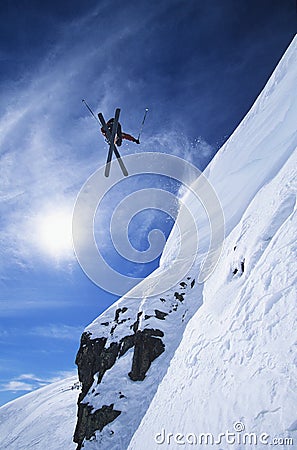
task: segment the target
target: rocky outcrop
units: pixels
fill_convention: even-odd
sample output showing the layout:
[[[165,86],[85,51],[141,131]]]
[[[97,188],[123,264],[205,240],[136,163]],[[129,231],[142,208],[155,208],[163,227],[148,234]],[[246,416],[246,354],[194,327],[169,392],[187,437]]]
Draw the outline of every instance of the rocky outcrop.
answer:
[[[100,366],[102,366],[102,362],[98,357],[103,351],[107,338],[90,339],[91,333],[84,332],[81,337],[80,347],[77,354],[75,362],[78,367],[78,373],[79,379],[82,385],[82,390],[79,401],[82,400],[92,385],[94,380],[94,374],[100,371]]]
[[[82,334],[80,345],[75,361],[78,367],[78,374],[81,385],[81,392],[78,399],[77,423],[73,439],[77,446],[77,450],[81,449],[86,441],[97,438],[101,440],[102,434],[97,436],[96,432],[105,432],[110,436],[114,434],[113,427],[106,427],[117,419],[124,412],[127,416],[127,401],[134,398],[130,387],[127,393],[127,379],[131,382],[140,382],[144,380],[153,362],[165,352],[164,333],[162,329],[162,324],[174,316],[179,317],[180,322],[184,322],[188,309],[185,304],[186,291],[192,290],[195,280],[187,277],[187,281],[182,282],[170,292],[166,293],[165,297],[157,298],[137,308],[137,302],[123,306],[124,301],[120,302],[121,307],[113,307],[97,319],[96,326],[87,327],[92,331],[87,331]],[[116,375],[111,374],[111,369],[117,364],[121,367],[120,372],[115,367]],[[132,349],[131,355],[127,357],[121,366],[122,359]],[[117,380],[112,382],[113,388],[109,389],[109,380]]]
[[[146,374],[152,362],[165,351],[165,346],[160,338],[156,337],[157,336],[163,337],[164,333],[159,330],[146,329],[142,331],[137,331],[135,335],[134,346],[134,351],[132,365],[132,369],[128,374],[131,380],[136,381],[140,381],[144,380]]]
[[[88,440],[95,435],[96,430],[102,431],[105,426],[117,418],[121,413],[121,411],[113,409],[114,405],[104,405],[99,409],[94,411],[94,408],[83,401],[94,382],[95,375],[98,385],[101,381],[105,372],[111,368],[115,363],[117,359],[124,355],[130,348],[134,347],[134,351],[131,370],[128,374],[131,380],[136,381],[143,381],[152,362],[165,351],[165,346],[160,338],[165,334],[159,329],[146,329],[142,331],[138,330],[138,326],[139,314],[137,320],[133,325],[134,334],[125,336],[118,342],[112,342],[109,347],[105,347],[108,338],[103,338],[91,339],[91,333],[86,332],[82,334],[80,347],[75,361],[78,367],[78,373],[82,388],[78,401],[78,407],[77,424],[74,435],[74,442],[77,443],[77,450],[81,450],[84,439]],[[115,316],[118,320],[118,309]]]
[[[78,412],[78,422],[79,426],[76,427],[74,438],[74,442],[78,443],[77,450],[79,450],[82,448],[84,439],[90,440],[94,435],[96,430],[102,431],[105,426],[109,423],[116,419],[122,412],[113,409],[114,405],[112,404],[108,406],[104,405],[99,409],[92,412],[94,408],[85,404],[81,403]]]

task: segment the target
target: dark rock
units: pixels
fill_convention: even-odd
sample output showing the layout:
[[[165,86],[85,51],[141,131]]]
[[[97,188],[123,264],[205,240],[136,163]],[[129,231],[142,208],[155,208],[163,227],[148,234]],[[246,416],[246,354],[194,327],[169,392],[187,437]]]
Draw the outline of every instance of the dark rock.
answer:
[[[138,329],[139,325],[139,321],[142,314],[142,311],[140,311],[137,315],[137,320],[130,326],[131,330],[132,328],[135,334]]]
[[[131,335],[129,335],[122,338],[120,342],[119,357],[123,356],[128,350],[134,346],[135,342],[135,334]]]
[[[90,388],[93,383],[93,378],[95,374],[99,371],[100,367],[100,355],[104,348],[107,339],[105,338],[90,339],[91,333],[84,332],[81,337],[81,342],[80,347],[77,354],[75,362],[78,367],[78,374],[79,380],[82,384],[82,393],[84,397]]]
[[[159,330],[149,329],[145,329],[145,330],[137,332],[135,336],[135,344],[132,365],[132,370],[128,374],[130,378],[134,381],[140,381],[144,380],[146,373],[150,366],[152,361],[153,361],[165,351],[165,346],[162,341],[162,340],[154,336],[159,336],[163,337],[164,333]]]
[[[98,383],[100,383],[105,372],[113,366],[120,349],[120,344],[116,343],[112,343],[106,350],[105,346],[107,339],[102,337],[102,338],[91,339],[91,333],[83,332],[81,339],[81,344],[75,361],[78,367],[79,380],[82,384],[82,391],[79,395],[78,400],[78,406],[77,423],[74,436],[74,440],[78,445],[77,450],[81,448],[83,441],[88,435],[92,436],[97,429],[97,424],[109,423],[121,413],[117,411],[110,411],[110,408],[103,411],[101,408],[101,412],[98,416],[97,411],[92,415],[92,408],[82,402],[93,383],[94,379],[94,375],[98,373]]]
[[[115,311],[115,316],[114,321],[117,322],[118,322],[118,320],[120,313],[122,310],[123,309],[119,308]]]
[[[83,401],[94,382],[94,377],[97,373],[97,384],[101,383],[103,377],[106,371],[113,367],[117,359],[124,355],[128,350],[134,347],[133,357],[131,370],[128,375],[134,381],[143,380],[152,362],[165,351],[165,346],[161,339],[164,335],[163,331],[156,329],[146,329],[142,331],[138,330],[140,319],[142,312],[138,312],[136,321],[132,326],[134,334],[128,335],[124,337],[118,342],[112,342],[108,348],[104,348],[108,339],[104,337],[91,339],[92,334],[86,331],[82,334],[80,347],[75,361],[78,367],[79,380],[82,385],[82,390],[78,398],[78,404],[77,423],[73,440],[77,444],[77,450],[82,448],[84,440],[88,440],[92,438],[97,430],[102,431],[106,425],[116,419],[121,412],[113,409],[114,404],[101,406],[103,407],[94,411],[93,407]],[[125,308],[118,308],[115,319],[118,321],[121,312],[125,312]],[[155,313],[163,318],[166,313],[156,310]],[[120,398],[124,398],[123,394],[119,393]],[[94,396],[99,394],[92,390]]]
[[[104,322],[102,323],[101,324],[101,325],[106,326],[110,325],[109,324],[109,322]]]
[[[185,311],[182,316],[182,320],[183,322],[187,313],[187,311]]]
[[[121,320],[119,320],[119,317],[121,313],[125,313],[128,309],[127,307],[122,307],[124,308],[118,308],[115,313],[115,315],[114,322],[115,322],[110,331],[110,332],[112,336],[114,332],[118,325],[119,325],[127,321],[128,320],[130,320],[130,317],[129,319],[125,318]]]
[[[187,287],[187,283],[183,282],[182,283],[181,281],[180,286],[183,288]]]
[[[154,316],[150,315],[145,315],[144,318],[146,320]]]
[[[117,327],[117,323],[115,323],[111,328],[110,333],[112,336],[114,332]]]
[[[91,412],[93,408],[89,406],[86,404],[80,404],[80,406],[78,410],[78,414],[77,423],[73,438],[73,441],[78,444],[77,446],[77,450],[80,450],[82,446],[86,433],[88,419]]]
[[[162,302],[166,302],[167,301],[163,298],[160,298],[161,303]]]
[[[186,294],[182,293],[181,294],[177,292],[175,292],[174,295],[174,297],[178,300],[182,302],[183,300],[184,302],[184,297],[182,297]]]
[[[121,411],[113,410],[114,404],[108,406],[104,405],[99,409],[92,413],[93,408],[87,404],[82,404],[80,411],[80,421],[81,425],[80,429],[76,428],[73,440],[77,444],[77,450],[81,449],[83,445],[83,441],[85,438],[88,440],[95,436],[95,431],[102,431],[105,426],[110,423],[118,417],[121,413]]]
[[[162,331],[158,329],[146,329],[141,332],[143,333],[147,336],[153,336],[164,337],[164,335],[163,331]]]
[[[156,318],[161,320],[165,320],[165,317],[169,314],[164,312],[163,312],[156,309],[155,310],[155,316]]]
[[[100,383],[102,379],[105,372],[113,366],[118,355],[120,348],[120,344],[113,342],[108,349],[103,348],[100,354],[100,355],[98,363],[98,369],[100,370],[97,370],[98,374],[98,384]]]
[[[243,259],[240,263],[240,276],[244,273],[245,267],[245,259]],[[239,269],[237,268],[235,268],[232,273],[234,274],[232,275],[236,275],[239,271]]]
[[[118,322],[119,325],[127,321],[127,320],[131,320],[127,318],[125,318]]]
[[[118,308],[115,313],[115,320],[114,318],[115,322],[119,323],[118,322],[119,316],[121,313],[125,313],[128,309],[127,307],[122,307],[124,308]]]
[[[195,279],[193,279],[191,283],[191,288],[193,288],[195,284]]]
[[[241,272],[244,273],[245,267],[245,260],[244,258],[241,262]]]

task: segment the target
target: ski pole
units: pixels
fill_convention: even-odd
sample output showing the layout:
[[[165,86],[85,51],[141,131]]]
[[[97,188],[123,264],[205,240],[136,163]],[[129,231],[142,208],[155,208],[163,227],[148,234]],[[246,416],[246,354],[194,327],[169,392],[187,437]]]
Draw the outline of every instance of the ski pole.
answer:
[[[87,103],[83,98],[82,101],[85,105],[89,111],[95,119],[97,122],[98,120],[94,113]]]
[[[145,111],[144,115],[140,129],[138,137],[138,141],[140,138],[140,136],[142,132],[146,117],[147,116],[148,108],[146,108]]]

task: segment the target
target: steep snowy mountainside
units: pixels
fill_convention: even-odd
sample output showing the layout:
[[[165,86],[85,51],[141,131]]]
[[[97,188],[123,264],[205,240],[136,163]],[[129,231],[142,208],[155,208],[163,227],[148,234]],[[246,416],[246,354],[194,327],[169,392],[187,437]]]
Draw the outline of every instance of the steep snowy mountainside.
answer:
[[[261,187],[271,179],[279,170],[294,150],[296,146],[297,129],[296,125],[297,97],[296,93],[297,75],[297,37],[295,37],[270,78],[265,87],[246,116],[228,140],[219,151],[205,170],[204,174],[214,188],[222,206],[225,218],[226,234],[228,235],[240,220],[249,203]],[[178,237],[177,227],[174,227],[162,254],[160,265],[167,264],[174,259]],[[183,220],[183,210],[181,210],[176,222]],[[189,195],[189,208],[194,208],[191,204],[191,196]],[[192,258],[191,249],[189,245],[189,258]],[[199,232],[203,225],[199,223]]]
[[[197,221],[200,236],[199,251],[196,256],[191,228],[181,236],[177,230],[180,223],[185,230],[187,221],[186,209],[182,207],[161,259],[160,268],[132,290],[135,298],[129,298],[129,293],[110,308],[85,329],[77,359],[79,375],[83,388],[79,400],[78,421],[75,436],[78,448],[95,449],[103,447],[121,450],[127,448],[133,433],[137,428],[169,366],[171,360],[182,338],[187,323],[204,302],[202,312],[208,303],[207,286],[218,286],[210,282],[220,270],[227,271],[227,278],[221,278],[217,290],[224,292],[228,307],[235,306],[243,294],[238,288],[247,277],[247,273],[265,252],[265,246],[277,231],[282,214],[291,214],[293,206],[293,196],[287,201],[287,192],[285,188],[284,199],[275,202],[276,211],[272,219],[273,206],[267,208],[267,221],[261,225],[267,232],[265,241],[257,233],[257,227],[253,228],[249,238],[254,237],[256,252],[247,241],[241,240],[241,245],[231,240],[225,251],[233,250],[229,256],[223,255],[216,271],[205,286],[197,283],[199,268],[209,244],[209,225],[207,216],[200,217],[201,206],[194,202],[193,195],[188,194],[185,201]],[[279,64],[263,91],[246,117],[206,170],[205,174],[215,189],[223,207],[229,239],[233,229],[240,223],[244,232],[247,222],[241,222],[252,202],[266,185],[272,182],[271,192],[276,193],[283,185],[274,186],[273,180],[285,165],[288,171],[293,170],[289,161],[296,146],[296,136],[297,98],[291,94],[295,91],[297,76],[296,52],[297,40],[295,39]],[[161,295],[157,294],[158,288],[193,259],[195,264],[185,277]],[[151,433],[149,425],[144,431],[146,439],[141,438],[142,426],[136,435],[135,448],[152,448]],[[178,386],[175,380],[184,376],[178,367],[181,361],[177,360],[169,386]],[[161,411],[157,400],[150,409],[152,416],[158,417],[158,424],[162,423],[162,415],[156,413],[155,408]],[[176,257],[179,244],[187,249],[183,260]],[[267,199],[265,195],[257,209],[264,212]],[[224,311],[223,302],[219,296],[213,300]],[[220,333],[205,319],[214,334],[220,339]],[[214,368],[222,359],[216,355],[213,359]],[[200,352],[199,340],[192,345]],[[199,178],[194,184],[194,189],[202,182]],[[166,396],[166,401],[160,400],[164,405],[171,403]],[[202,344],[208,349],[208,342],[206,338]],[[187,354],[186,345],[188,335],[182,352]],[[180,417],[177,399],[176,414]],[[244,325],[238,324],[239,330],[244,330]],[[203,403],[203,398],[199,397],[197,404]],[[249,282],[253,284],[254,271]],[[171,388],[166,388],[169,397]],[[234,361],[239,356],[235,352]],[[226,324],[228,318],[223,316]],[[210,371],[208,360],[206,365]]]
[[[296,208],[297,152],[296,150],[277,176],[256,195],[237,227],[232,231],[227,239],[221,261],[213,274],[204,285],[202,306],[188,324],[181,343],[159,388],[140,426],[131,441],[129,449],[155,450],[170,441],[172,449],[181,448],[175,437],[180,432],[183,436],[182,441],[193,444],[195,438],[201,449],[210,447],[201,439],[201,433],[212,433],[209,443],[217,440],[220,433],[235,432],[233,427],[236,422],[243,424],[246,433],[256,433],[259,442],[251,441],[254,445],[239,445],[241,433],[235,433],[237,449],[262,448],[260,444],[282,443],[282,448],[295,448],[297,440],[297,359],[296,354],[297,332],[296,304],[297,292],[297,212]],[[226,450],[231,447],[223,437],[219,448]],[[267,441],[260,442],[261,433],[268,433]]]
[[[215,270],[204,284],[198,283],[200,266],[209,245],[209,221],[190,193],[184,199],[196,220],[199,231],[199,251],[197,256],[193,247],[192,227],[187,229],[187,217],[183,206],[164,250],[159,268],[90,324],[83,334],[76,360],[82,390],[72,389],[67,380],[34,392],[1,408],[1,434],[4,438],[4,449],[71,449],[152,450],[161,446],[154,441],[155,434],[163,430],[173,433],[223,432],[232,429],[234,422],[243,421],[247,431],[265,431],[272,436],[295,432],[297,423],[294,410],[296,403],[296,360],[292,349],[295,342],[296,258],[296,136],[297,99],[295,95],[297,76],[296,51],[297,43],[295,39],[249,113],[204,173],[216,190],[225,214],[227,237],[221,258]],[[177,275],[190,261],[194,263],[190,270],[177,280]],[[185,250],[184,259],[175,257],[180,244]],[[177,226],[181,223],[186,231],[181,237],[178,233]],[[73,402],[79,391],[78,412]],[[220,449],[229,450],[230,446],[223,442]],[[171,443],[170,448],[180,448],[179,444]],[[71,441],[74,429],[76,446]],[[235,450],[244,450],[240,443]],[[194,182],[194,190],[201,181]],[[170,287],[159,291],[165,285]]]
[[[8,403],[0,408],[0,450],[23,450],[40,449],[73,450],[75,447],[72,440],[76,417],[76,402],[78,393],[79,385],[77,377],[72,377],[49,385],[27,394],[15,400]]]
[[[296,89],[297,81],[297,42],[295,38],[264,90],[245,119],[204,172],[215,187],[222,204],[226,219],[227,237],[219,264],[202,288],[203,303],[188,324],[179,347],[175,354],[152,402],[129,446],[129,450],[143,449],[152,450],[166,445],[173,449],[198,445],[202,449],[210,447],[211,441],[216,448],[227,450],[232,443],[225,437],[218,438],[220,433],[233,432],[235,448],[240,450],[278,443],[285,449],[293,448],[297,441],[297,359],[296,354],[297,330],[296,309],[297,287],[297,223],[296,218],[297,166],[297,133],[296,129],[297,103]],[[175,238],[174,229],[163,254],[164,262],[170,256]],[[246,433],[256,433],[248,446],[242,441],[243,427]],[[259,441],[262,432],[268,435],[263,441]],[[211,433],[206,443],[203,433]]]
[[[124,297],[113,305],[86,328],[81,340],[81,344],[76,361],[82,388],[78,403],[78,420],[74,438],[78,449],[83,448],[87,449],[108,448],[115,450],[126,449],[134,432],[137,428],[155,393],[159,384],[166,372],[170,361],[180,341],[187,322],[196,310],[201,298],[201,288],[189,273],[186,278],[161,295],[150,296],[137,299]],[[151,289],[150,281],[147,289]]]

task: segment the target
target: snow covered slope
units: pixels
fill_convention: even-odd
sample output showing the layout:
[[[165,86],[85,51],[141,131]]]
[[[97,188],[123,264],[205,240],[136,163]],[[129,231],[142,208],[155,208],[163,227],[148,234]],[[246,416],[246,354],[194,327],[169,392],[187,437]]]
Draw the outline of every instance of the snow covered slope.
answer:
[[[151,402],[159,385],[182,338],[187,323],[196,312],[194,330],[190,326],[172,363],[173,368],[164,379],[144,421],[133,441],[132,448],[153,448],[152,432],[164,422],[172,425],[173,415],[177,426],[188,420],[191,424],[199,405],[208,400],[207,392],[200,384],[189,415],[186,410],[193,395],[192,375],[196,367],[192,361],[199,361],[188,347],[190,341],[198,356],[205,347],[205,360],[202,365],[197,364],[198,379],[203,387],[208,380],[208,390],[222,391],[225,375],[229,383],[235,379],[236,370],[246,382],[245,392],[254,391],[252,374],[248,369],[240,373],[244,360],[253,354],[252,367],[262,375],[263,353],[256,354],[254,348],[263,347],[268,338],[257,326],[262,318],[270,331],[275,321],[273,303],[283,289],[294,283],[294,272],[286,268],[287,260],[295,270],[294,256],[288,257],[282,265],[273,261],[283,244],[282,236],[289,237],[289,231],[279,234],[285,225],[290,228],[295,206],[295,164],[297,99],[294,95],[297,78],[296,50],[297,39],[292,44],[249,113],[226,144],[216,156],[205,172],[220,198],[225,216],[228,237],[223,256],[216,270],[205,285],[197,283],[200,265],[209,245],[207,216],[201,219],[201,206],[194,203],[191,194],[186,199],[187,205],[199,222],[199,252],[192,270],[177,284],[160,296],[157,292],[160,286],[177,271],[181,271],[195,255],[192,231],[185,232],[180,239],[176,225],[170,236],[161,260],[160,268],[134,289],[134,300],[125,296],[91,324],[83,337],[77,360],[83,391],[79,400],[79,415],[75,438],[80,450],[83,443],[85,449],[110,448],[117,450],[126,449],[133,434]],[[275,410],[274,417],[282,416],[281,402],[274,408],[267,404],[262,405],[255,403],[259,418],[266,417],[265,411]],[[237,339],[244,342],[248,319],[254,326],[254,334],[249,334],[251,341],[250,347],[237,344]],[[211,409],[201,409],[199,416],[211,422],[210,410],[214,416],[215,405],[221,403],[214,394]],[[226,399],[222,398],[221,408],[217,410],[217,428],[221,426],[222,413],[230,421],[230,416],[224,409]],[[263,318],[252,303],[263,305],[259,298],[267,295],[269,299]],[[276,265],[279,274],[263,284],[258,264],[269,279],[269,272]],[[186,209],[182,207],[177,220],[186,229],[187,220]],[[188,250],[183,260],[175,258],[179,243]],[[210,354],[211,340],[219,341],[217,353]],[[224,348],[232,362],[238,361],[235,367],[221,362],[228,357],[223,352]],[[280,239],[275,253],[270,253],[275,238]],[[287,307],[284,300],[275,303],[285,312]],[[275,336],[273,345],[278,353],[281,344]],[[236,393],[227,388],[226,396],[238,395],[238,388]],[[270,358],[271,350],[269,346],[262,352]],[[183,400],[181,386],[190,395]],[[287,328],[292,334],[292,324],[288,318]],[[191,363],[184,363],[185,354],[189,356]],[[291,351],[290,340],[284,340]],[[249,313],[251,307],[257,319]],[[282,383],[278,373],[275,379]],[[224,341],[228,329],[230,334]],[[287,248],[287,253],[294,250]]]
[[[208,220],[189,193],[185,200],[197,220],[199,231],[199,253],[190,271],[161,295],[160,289],[196,256],[190,227],[180,238],[175,225],[164,250],[159,269],[133,289],[134,297],[124,296],[85,329],[76,361],[82,386],[78,401],[78,418],[75,434],[77,449],[104,450],[150,450],[160,447],[162,439],[170,439],[170,448],[180,448],[169,433],[222,433],[229,429],[232,433],[234,423],[241,421],[249,432],[265,432],[273,436],[294,435],[297,429],[296,404],[296,359],[292,348],[296,342],[296,243],[296,133],[297,99],[295,95],[297,81],[297,43],[295,39],[251,110],[232,136],[219,152],[205,172],[220,199],[225,216],[227,237],[221,259],[214,272],[204,284],[198,284],[200,264],[208,248]],[[57,383],[0,408],[2,449],[70,449],[76,446],[71,442],[76,411],[72,400],[77,391],[71,389],[62,394]],[[179,243],[187,250],[183,260],[175,258]],[[187,225],[185,209],[181,208],[177,222]],[[231,446],[223,441],[214,448],[228,450]],[[238,443],[236,450],[247,448]],[[65,421],[59,414],[64,414],[69,418]],[[193,448],[191,441],[184,448]],[[60,409],[62,401],[65,409]]]
[[[0,408],[0,450],[23,450],[40,449],[73,450],[75,446],[72,441],[72,438],[75,425],[76,413],[76,402],[78,393],[79,385],[77,377],[73,377],[52,384],[25,395],[5,405]]]
[[[223,206],[228,234],[220,262],[202,289],[203,303],[188,324],[181,343],[172,360],[168,371],[129,446],[129,450],[154,450],[164,446],[177,450],[182,444],[188,449],[196,445],[202,449],[211,447],[223,449],[236,448],[265,448],[270,444],[281,444],[283,448],[297,448],[297,358],[296,351],[297,335],[296,310],[297,288],[297,224],[296,203],[297,181],[297,39],[295,38],[264,90],[245,119],[206,170],[206,174],[215,188]],[[164,259],[170,255],[176,238],[173,230],[163,254]],[[207,438],[203,433],[211,433]]]

